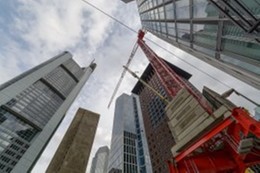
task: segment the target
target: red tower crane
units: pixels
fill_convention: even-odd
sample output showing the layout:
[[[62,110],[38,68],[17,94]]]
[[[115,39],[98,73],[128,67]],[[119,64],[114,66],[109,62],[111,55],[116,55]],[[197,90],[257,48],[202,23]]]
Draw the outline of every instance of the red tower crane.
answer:
[[[252,118],[248,112],[248,111],[243,108],[235,108],[227,116],[211,126],[208,126],[206,131],[202,131],[199,135],[195,137],[195,140],[189,141],[188,145],[174,156],[173,156],[172,160],[166,161],[168,165],[170,173],[244,173],[247,168],[260,163],[260,123]],[[214,117],[213,111],[208,103],[201,93],[196,92],[188,83],[177,75],[143,40],[145,34],[141,29],[138,34],[138,39],[122,74],[110,101],[109,104],[110,105],[119,87],[131,61],[139,45],[141,49],[142,49],[163,85],[171,97],[170,99],[174,99],[180,90],[185,89],[196,99],[199,104],[209,115]],[[177,140],[175,144],[179,144]]]
[[[245,172],[246,168],[258,163],[260,163],[260,123],[253,119],[245,109],[241,108],[235,108],[232,112],[230,116],[212,127],[206,132],[202,134],[192,143],[170,161],[168,163],[170,173],[185,173],[183,172],[195,173],[199,172],[210,173],[229,172],[240,173]],[[145,33],[140,29],[138,36],[138,44],[145,54],[153,68],[157,74],[168,93],[174,98],[179,91],[183,88],[186,88],[189,92],[210,115],[212,115],[212,109],[202,95],[197,93],[183,80],[148,46],[143,39]]]

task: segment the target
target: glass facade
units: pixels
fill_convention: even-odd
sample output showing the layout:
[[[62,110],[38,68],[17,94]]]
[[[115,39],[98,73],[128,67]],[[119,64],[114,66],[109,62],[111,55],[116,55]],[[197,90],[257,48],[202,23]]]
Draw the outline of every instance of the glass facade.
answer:
[[[41,81],[37,81],[32,85],[5,104],[7,107],[19,114],[23,117],[27,119],[42,129],[50,119],[62,103],[63,99],[58,96],[55,92],[42,82]]]
[[[142,24],[143,27],[150,32],[166,41],[182,49],[191,53],[190,49],[201,54],[192,54],[203,60],[203,55],[208,55],[209,60],[205,62],[210,62],[210,59],[214,59],[217,67],[221,66],[221,64],[225,64],[241,72],[241,74],[230,74],[240,79],[257,88],[260,88],[259,80],[255,81],[255,77],[259,79],[260,71],[260,41],[257,35],[260,30],[255,21],[259,20],[260,12],[260,1],[258,0],[251,1],[245,0],[238,0],[248,12],[246,12],[233,0],[227,2],[245,17],[249,20],[244,22],[253,27],[256,23],[256,29],[250,33],[236,24],[230,19],[237,17],[237,13],[233,12],[232,10],[227,10],[231,18],[224,15],[211,0],[157,0],[136,0],[139,11]],[[222,69],[230,68],[222,65]],[[222,4],[224,6],[229,9],[229,7]],[[227,69],[226,72],[231,73]],[[250,19],[248,16],[250,12]]]
[[[10,172],[25,152],[28,148],[33,140],[33,138],[37,136],[38,130],[34,128],[22,121],[14,115],[12,113],[8,112],[1,108],[0,109],[0,168],[1,172]]]
[[[123,94],[117,99],[116,103],[115,114],[113,128],[111,146],[109,164],[109,173],[118,173],[122,172],[133,173],[145,173],[152,172],[149,153],[146,138],[145,136],[143,124],[138,97],[136,96]]]
[[[64,102],[66,98],[77,84],[78,80],[83,76],[84,70],[79,67],[71,58],[69,60],[53,69],[48,73],[26,88],[17,94],[8,101],[0,105],[0,172],[7,173],[11,172],[15,166],[26,152],[40,133],[43,131],[46,125]],[[26,75],[30,75],[37,72],[31,71]],[[14,81],[11,85],[17,85]],[[9,87],[7,85],[4,89]],[[17,92],[14,89],[13,92]],[[36,67],[37,71],[38,67]]]
[[[134,173],[138,173],[137,157],[136,152],[136,141],[135,126],[133,110],[133,105],[131,97],[125,94],[123,94],[117,98],[116,103],[114,118],[113,129],[112,133],[111,148],[109,157],[109,161],[108,172],[110,173],[125,172]]]
[[[139,101],[138,96],[134,95],[132,95],[133,100],[134,114],[135,121],[136,135],[136,140],[137,146],[136,144],[137,152],[137,160],[139,167],[139,173],[147,173],[152,172],[151,162],[150,159],[150,155],[148,149],[146,137],[143,123],[142,118]]]

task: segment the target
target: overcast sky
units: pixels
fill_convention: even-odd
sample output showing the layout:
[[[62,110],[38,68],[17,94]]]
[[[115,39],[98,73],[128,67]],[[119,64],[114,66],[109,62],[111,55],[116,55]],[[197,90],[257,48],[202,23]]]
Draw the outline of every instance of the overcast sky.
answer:
[[[73,117],[79,106],[101,114],[100,120],[88,165],[88,172],[91,164],[92,158],[98,148],[104,145],[110,145],[113,117],[114,101],[108,111],[107,105],[122,71],[122,67],[126,62],[136,41],[136,34],[128,30],[86,4],[80,0],[17,0],[7,1],[1,0],[0,5],[0,83],[2,83],[66,50],[70,51],[73,55],[75,60],[82,66],[87,66],[94,58],[98,66],[88,81],[71,107],[61,125],[40,158],[32,172],[43,173],[46,169]],[[180,60],[180,58],[188,61],[207,73],[233,88],[246,95],[257,102],[260,102],[260,92],[257,90],[206,64],[151,35],[147,33],[146,37],[150,38],[177,55],[176,57],[148,42],[155,52],[170,62],[182,68],[193,75],[190,81],[201,91],[203,86],[207,86],[220,93],[230,88],[228,88],[219,82],[202,73]],[[88,0],[92,3],[118,19],[137,31],[141,26],[135,2],[126,5],[119,0]],[[140,76],[148,63],[148,61],[139,49],[130,67],[133,71],[137,71]],[[137,81],[127,74],[121,86],[117,95],[118,96],[124,92],[129,94]],[[253,113],[254,106],[239,97],[233,95],[229,98],[238,105],[243,105]]]

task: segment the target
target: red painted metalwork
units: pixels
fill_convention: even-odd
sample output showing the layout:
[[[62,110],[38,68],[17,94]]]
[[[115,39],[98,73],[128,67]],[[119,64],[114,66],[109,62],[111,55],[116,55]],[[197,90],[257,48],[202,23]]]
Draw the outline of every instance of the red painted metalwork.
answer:
[[[179,154],[178,155],[175,159],[176,163],[177,162],[181,160],[191,153],[192,152],[198,148],[203,144],[211,139],[220,132],[230,125],[230,124],[234,121],[230,119],[226,119],[226,120],[221,123],[221,124],[217,126],[213,129],[211,130],[203,136],[196,142],[194,143],[190,146],[184,151]]]
[[[174,164],[170,162],[168,162],[169,169],[170,173],[179,173],[183,172],[198,173],[220,173],[224,172],[239,173],[244,173],[247,168],[253,165],[260,163],[260,151],[256,147],[252,146],[248,152],[242,153],[239,152],[239,145],[243,139],[252,139],[259,138],[260,127],[260,123],[253,119],[245,109],[241,108],[235,108],[232,113],[230,117],[221,122],[210,130],[210,131],[202,136],[195,142],[185,150],[177,155],[173,160]],[[212,144],[217,142],[222,144],[220,148],[211,148]],[[197,150],[199,147],[200,151]],[[214,138],[216,140],[214,143]],[[215,137],[218,135],[218,138]]]
[[[183,81],[183,79],[178,76],[154,51],[147,45],[143,39],[143,38],[145,34],[142,30],[140,30],[138,36],[138,40],[137,42],[145,54],[152,66],[155,70],[160,80],[162,81],[163,85],[169,94],[173,97],[183,88],[186,88],[189,92],[191,94],[195,97],[204,109],[210,114],[212,114],[212,110],[205,98],[201,94],[194,91],[187,83]]]

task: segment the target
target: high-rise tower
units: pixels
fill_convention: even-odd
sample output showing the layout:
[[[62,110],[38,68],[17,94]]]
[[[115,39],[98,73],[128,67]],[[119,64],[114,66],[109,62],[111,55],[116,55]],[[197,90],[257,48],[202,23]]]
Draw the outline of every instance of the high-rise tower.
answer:
[[[115,110],[113,127],[111,144],[111,148],[109,156],[109,162],[108,173],[122,173],[126,172],[139,173],[148,173],[152,172],[149,153],[147,143],[145,136],[145,131],[143,125],[142,116],[141,114],[139,101],[137,96],[132,95],[123,94],[117,98]]]
[[[29,172],[32,168],[64,117],[66,112],[89,77],[97,65],[93,63],[88,67],[82,68],[72,59],[72,55],[68,52],[64,52],[24,73],[5,83],[0,86],[0,127],[1,131],[0,140],[0,172]]]
[[[189,53],[203,61],[239,79],[256,88],[260,89],[260,43],[259,34],[260,28],[259,23],[260,8],[259,1],[238,0],[230,1],[202,0],[136,0],[143,28],[156,36],[173,45]]]
[[[108,162],[109,154],[109,148],[106,146],[102,146],[104,147],[100,147],[97,151],[94,158],[93,158],[91,167],[90,172],[91,173],[107,173]]]
[[[100,115],[85,109],[79,108],[74,118],[60,144],[58,148],[47,169],[46,173],[85,173],[88,162],[89,157],[93,143]]]

